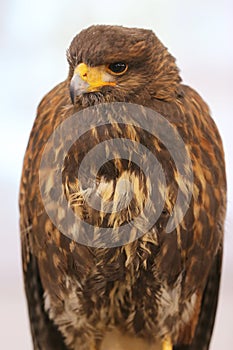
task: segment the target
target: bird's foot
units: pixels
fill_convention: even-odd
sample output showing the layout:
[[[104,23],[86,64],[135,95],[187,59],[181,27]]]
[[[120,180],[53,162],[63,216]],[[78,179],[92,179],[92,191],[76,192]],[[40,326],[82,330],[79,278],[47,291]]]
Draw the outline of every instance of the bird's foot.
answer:
[[[163,340],[162,345],[162,350],[172,350],[173,348],[171,341],[169,338],[167,338]]]

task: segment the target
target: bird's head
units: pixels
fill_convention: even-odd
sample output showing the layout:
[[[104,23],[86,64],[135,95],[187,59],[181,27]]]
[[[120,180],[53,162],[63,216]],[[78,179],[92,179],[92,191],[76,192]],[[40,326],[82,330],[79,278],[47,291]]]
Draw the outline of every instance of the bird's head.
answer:
[[[173,99],[177,92],[180,81],[178,70],[174,59],[152,31],[143,29],[129,28],[118,26],[96,25],[98,26],[92,26],[84,30],[74,38],[67,52],[67,56],[70,67],[69,73],[70,91],[71,99],[73,104],[90,105],[100,102],[111,102],[115,101],[130,102],[145,104],[148,99],[155,98],[169,100]]]

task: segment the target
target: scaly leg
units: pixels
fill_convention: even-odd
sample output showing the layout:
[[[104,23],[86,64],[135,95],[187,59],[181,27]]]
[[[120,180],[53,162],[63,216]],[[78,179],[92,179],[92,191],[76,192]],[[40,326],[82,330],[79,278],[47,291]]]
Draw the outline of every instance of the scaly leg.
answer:
[[[173,348],[173,346],[170,339],[168,338],[166,339],[164,339],[162,343],[162,350],[172,350]]]

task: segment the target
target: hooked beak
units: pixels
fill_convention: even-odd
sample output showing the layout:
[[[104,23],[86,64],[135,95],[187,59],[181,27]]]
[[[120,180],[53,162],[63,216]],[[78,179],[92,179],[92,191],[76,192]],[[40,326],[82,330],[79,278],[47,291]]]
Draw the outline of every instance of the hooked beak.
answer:
[[[85,93],[99,91],[101,87],[106,86],[115,86],[116,82],[114,81],[114,77],[106,71],[106,66],[102,65],[95,67],[91,67],[81,62],[75,69],[74,74],[71,80],[70,85],[70,95],[72,103],[74,104],[76,96],[79,96]]]

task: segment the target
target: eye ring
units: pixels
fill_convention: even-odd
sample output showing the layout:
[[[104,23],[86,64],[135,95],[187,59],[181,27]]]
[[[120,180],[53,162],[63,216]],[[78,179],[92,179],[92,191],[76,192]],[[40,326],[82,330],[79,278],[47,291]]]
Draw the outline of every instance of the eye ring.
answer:
[[[112,74],[117,75],[122,75],[127,71],[128,67],[128,65],[126,63],[122,62],[116,62],[109,64],[107,67],[108,71]]]

